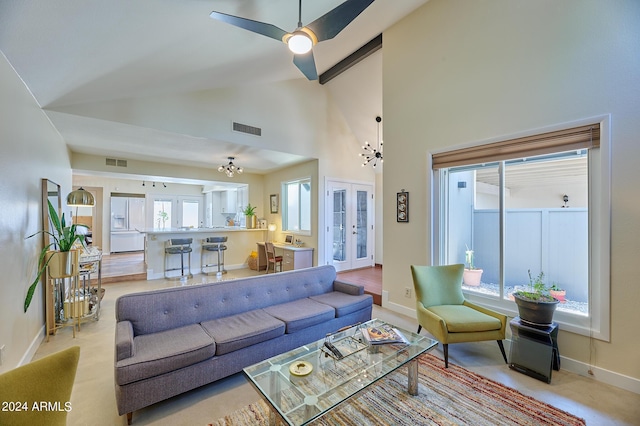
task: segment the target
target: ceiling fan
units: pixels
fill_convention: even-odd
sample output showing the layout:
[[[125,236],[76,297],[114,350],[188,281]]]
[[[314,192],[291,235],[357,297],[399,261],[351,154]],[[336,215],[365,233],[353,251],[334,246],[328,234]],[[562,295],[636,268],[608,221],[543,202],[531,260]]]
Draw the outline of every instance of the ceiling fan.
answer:
[[[304,75],[310,80],[316,80],[318,76],[312,50],[313,46],[319,42],[333,38],[371,4],[375,0],[348,0],[306,26],[301,25],[301,6],[302,0],[299,0],[299,14],[298,27],[292,32],[287,32],[274,25],[214,11],[210,13],[210,17],[253,32],[284,42],[294,54],[293,62]]]

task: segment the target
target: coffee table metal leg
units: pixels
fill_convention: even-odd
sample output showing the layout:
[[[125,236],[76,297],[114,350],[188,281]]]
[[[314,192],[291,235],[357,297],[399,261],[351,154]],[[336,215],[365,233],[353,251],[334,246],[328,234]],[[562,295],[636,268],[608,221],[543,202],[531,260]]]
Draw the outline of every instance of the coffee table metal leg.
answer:
[[[269,387],[270,397],[273,398],[276,404],[280,405],[281,401],[281,384],[279,376],[280,374],[281,365],[272,365],[270,368],[270,380]],[[279,424],[279,420],[280,416],[276,412],[275,408],[270,407],[269,414],[269,426],[275,426]]]
[[[408,393],[413,396],[418,396],[418,363],[417,359],[412,359],[408,364]]]

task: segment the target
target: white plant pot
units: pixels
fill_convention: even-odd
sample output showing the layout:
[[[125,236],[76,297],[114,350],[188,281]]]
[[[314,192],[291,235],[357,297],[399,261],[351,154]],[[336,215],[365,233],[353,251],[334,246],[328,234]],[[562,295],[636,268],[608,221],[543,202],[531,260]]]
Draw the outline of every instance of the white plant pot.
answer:
[[[463,283],[468,286],[479,286],[481,282],[481,278],[483,271],[482,269],[464,269],[463,278]]]

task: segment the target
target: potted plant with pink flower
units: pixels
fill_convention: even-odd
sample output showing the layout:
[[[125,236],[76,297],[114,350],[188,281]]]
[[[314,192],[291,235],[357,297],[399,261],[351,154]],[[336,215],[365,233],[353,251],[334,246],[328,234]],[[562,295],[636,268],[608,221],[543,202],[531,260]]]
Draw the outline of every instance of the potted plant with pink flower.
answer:
[[[562,288],[555,282],[553,282],[552,285],[549,290],[550,295],[561,303],[565,303],[566,301],[566,290]]]

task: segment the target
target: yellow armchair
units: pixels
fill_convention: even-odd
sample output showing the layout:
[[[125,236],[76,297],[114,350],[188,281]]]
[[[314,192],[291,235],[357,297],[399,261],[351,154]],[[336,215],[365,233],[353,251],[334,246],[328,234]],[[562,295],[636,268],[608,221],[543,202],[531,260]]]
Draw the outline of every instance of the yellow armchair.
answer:
[[[0,425],[6,426],[13,425],[66,425],[67,414],[72,408],[70,399],[78,362],[80,350],[78,345],[16,368],[0,375],[0,400],[7,404],[6,410],[0,410]]]
[[[506,331],[507,317],[497,312],[479,306],[465,300],[461,288],[464,264],[438,266],[422,266],[412,265],[411,269],[416,295],[416,307],[418,322],[418,334],[424,328],[443,344],[445,367],[448,367],[448,343],[456,343],[496,340],[506,363],[507,359],[503,344]]]

